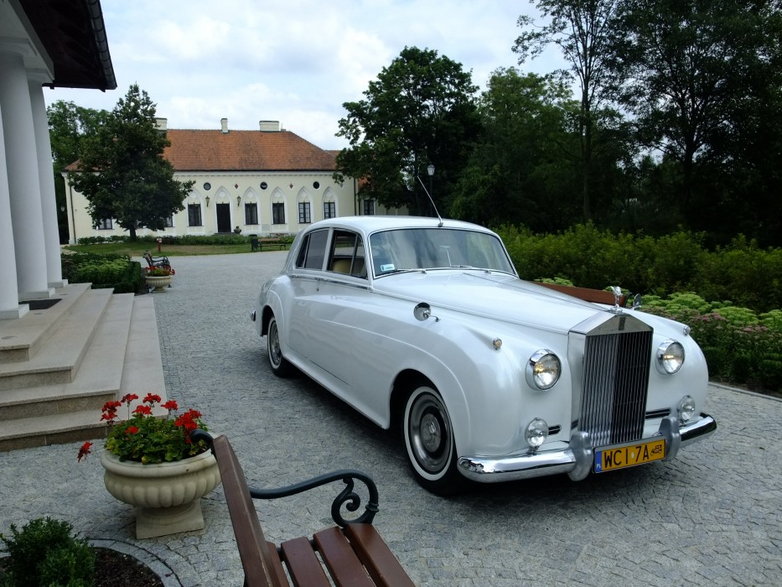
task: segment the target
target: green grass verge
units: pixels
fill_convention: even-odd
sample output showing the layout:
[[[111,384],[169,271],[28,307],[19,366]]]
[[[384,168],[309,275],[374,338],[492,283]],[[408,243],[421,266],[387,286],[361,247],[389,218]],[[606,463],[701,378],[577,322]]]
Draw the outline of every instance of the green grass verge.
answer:
[[[159,253],[156,245],[141,241],[135,242],[128,241],[83,245],[66,245],[65,249],[77,252],[97,254],[101,255],[114,254],[127,255],[131,257],[141,257],[145,251],[150,251],[153,256],[170,256],[233,254],[251,252],[250,244],[200,245],[185,245],[163,244]]]

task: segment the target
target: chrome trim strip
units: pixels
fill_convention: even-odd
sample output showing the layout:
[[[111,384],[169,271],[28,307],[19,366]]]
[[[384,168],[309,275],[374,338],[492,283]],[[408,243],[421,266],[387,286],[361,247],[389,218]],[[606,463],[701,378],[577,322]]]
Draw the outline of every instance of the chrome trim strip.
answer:
[[[574,434],[568,448],[561,449],[530,451],[524,454],[500,458],[477,457],[463,456],[458,459],[458,469],[462,475],[474,481],[485,483],[502,482],[562,473],[568,473],[572,479],[577,481],[586,478],[591,470],[593,453],[590,441],[585,432]],[[702,413],[700,419],[680,427],[675,417],[670,417],[662,420],[658,434],[666,439],[667,449],[666,459],[673,458],[681,447],[712,434],[717,428],[716,422],[712,416]],[[653,437],[641,440],[652,440]]]

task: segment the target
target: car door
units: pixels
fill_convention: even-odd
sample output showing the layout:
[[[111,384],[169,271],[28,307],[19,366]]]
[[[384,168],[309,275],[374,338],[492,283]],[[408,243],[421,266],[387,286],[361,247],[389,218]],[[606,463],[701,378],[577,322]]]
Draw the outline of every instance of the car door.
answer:
[[[311,360],[321,369],[340,382],[340,386],[352,386],[355,375],[354,368],[349,359],[353,352],[355,321],[362,299],[369,295],[362,237],[353,231],[334,229],[322,279],[318,285],[316,294],[308,299],[308,342]]]
[[[292,302],[288,318],[289,323],[288,338],[289,352],[299,358],[309,361],[313,360],[313,348],[310,332],[310,325],[313,319],[312,314],[314,301],[319,294],[319,290],[323,277],[323,267],[326,256],[330,233],[330,229],[315,230],[304,236],[291,272]]]

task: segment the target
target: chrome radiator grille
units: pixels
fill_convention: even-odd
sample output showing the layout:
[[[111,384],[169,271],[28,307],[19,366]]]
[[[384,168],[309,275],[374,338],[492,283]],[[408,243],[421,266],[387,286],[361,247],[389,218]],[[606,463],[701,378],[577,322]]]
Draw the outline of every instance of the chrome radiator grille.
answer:
[[[626,321],[616,317],[596,333],[587,333],[584,342],[582,390],[579,429],[588,433],[593,447],[630,442],[641,439],[645,417],[652,337],[652,329],[625,329]]]

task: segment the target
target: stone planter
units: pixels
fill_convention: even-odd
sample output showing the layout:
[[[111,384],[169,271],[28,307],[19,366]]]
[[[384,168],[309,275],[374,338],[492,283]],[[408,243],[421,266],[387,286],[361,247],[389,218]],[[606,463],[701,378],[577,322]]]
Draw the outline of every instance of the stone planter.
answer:
[[[173,275],[157,276],[146,275],[145,278],[147,286],[155,291],[164,291],[164,288],[170,285]]]
[[[105,469],[104,482],[108,492],[118,500],[136,506],[136,537],[140,539],[204,529],[204,522],[200,499],[219,484],[220,478],[217,463],[210,450],[195,456],[178,462],[154,464],[144,464],[128,461],[122,462],[114,455],[104,451],[101,457],[101,463]]]

